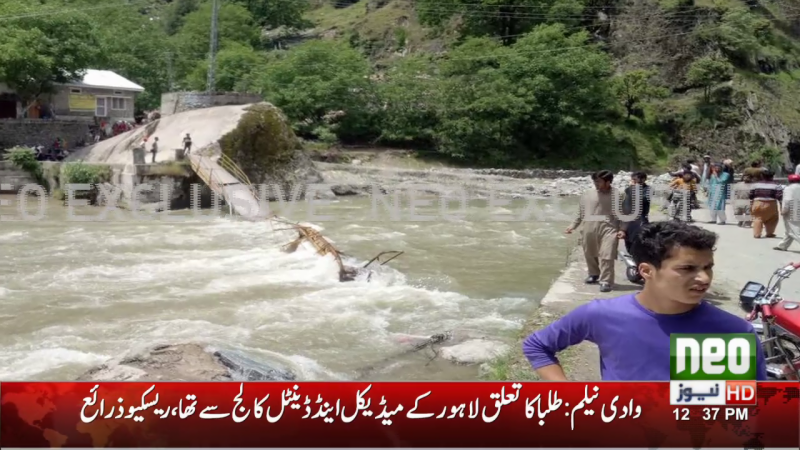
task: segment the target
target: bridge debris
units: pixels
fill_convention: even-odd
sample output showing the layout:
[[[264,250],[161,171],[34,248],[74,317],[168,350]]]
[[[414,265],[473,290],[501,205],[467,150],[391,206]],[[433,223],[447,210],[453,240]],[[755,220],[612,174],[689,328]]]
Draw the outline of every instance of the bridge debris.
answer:
[[[282,246],[281,250],[287,253],[294,253],[303,242],[310,242],[320,256],[332,255],[339,267],[339,282],[354,281],[359,274],[367,273],[367,281],[370,281],[373,271],[368,268],[375,262],[379,267],[386,264],[404,253],[401,251],[385,251],[380,253],[370,260],[363,267],[354,267],[345,265],[341,256],[348,256],[339,250],[327,239],[320,233],[312,227],[289,221],[275,216],[269,220],[289,226],[287,228],[279,229],[273,231],[289,231],[293,230],[298,233],[298,237],[292,241]],[[384,260],[380,258],[390,256]]]

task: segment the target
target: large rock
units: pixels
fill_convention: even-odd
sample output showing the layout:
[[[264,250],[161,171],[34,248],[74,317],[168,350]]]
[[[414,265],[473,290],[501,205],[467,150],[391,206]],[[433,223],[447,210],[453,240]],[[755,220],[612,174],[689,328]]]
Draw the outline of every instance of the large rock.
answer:
[[[478,339],[472,339],[456,345],[442,348],[440,353],[443,358],[457,364],[469,365],[485,363],[493,360],[503,355],[509,351],[509,346],[501,342]]]
[[[177,345],[161,345],[132,353],[91,369],[77,379],[80,381],[292,381],[297,378],[293,373],[286,369],[255,362],[233,352],[207,352],[202,346],[195,344],[179,344]]]
[[[296,186],[303,187],[299,194],[304,195],[304,189],[307,184],[322,183],[322,177],[316,169],[308,153],[304,151],[301,143],[294,133],[288,120],[278,108],[268,103],[259,103],[247,107],[236,127],[219,139],[219,146],[223,154],[229,157],[239,165],[253,184],[279,185],[285,195],[289,195]],[[276,192],[271,192],[271,201],[277,200]]]
[[[395,340],[399,343],[408,345],[411,351],[419,351],[427,347],[438,347],[438,354],[443,358],[458,365],[471,365],[485,363],[493,360],[509,351],[509,346],[502,342],[492,340],[483,334],[467,330],[456,329],[448,332],[431,336],[425,336],[402,334],[395,335]]]

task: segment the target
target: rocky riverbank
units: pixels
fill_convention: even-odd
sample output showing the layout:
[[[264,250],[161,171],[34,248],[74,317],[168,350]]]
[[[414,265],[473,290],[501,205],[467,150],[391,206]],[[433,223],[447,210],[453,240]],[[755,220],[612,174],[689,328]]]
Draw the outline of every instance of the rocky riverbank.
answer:
[[[576,196],[593,187],[590,174],[573,171],[549,170],[536,169],[524,171],[517,171],[497,169],[435,169],[419,170],[379,167],[356,164],[343,164],[316,162],[324,184],[331,186],[332,193],[337,196],[358,195],[369,195],[373,190],[390,191],[414,188],[426,193],[437,194],[445,194],[460,188],[472,193],[477,198],[488,198],[491,192],[495,196],[509,198],[545,197],[561,197]],[[631,172],[621,171],[615,174],[614,186],[622,190],[629,185]],[[662,188],[671,179],[667,173],[659,176],[652,176],[649,182],[653,187]]]
[[[91,369],[79,377],[78,381],[293,381],[297,376],[289,369],[272,364],[266,364],[253,361],[235,352],[223,351],[214,351],[198,344],[178,344],[176,345],[160,345],[141,350],[134,350],[127,354]]]
[[[122,356],[92,368],[79,377],[78,381],[248,381],[293,381],[300,378],[292,369],[271,361],[255,361],[237,352],[215,350],[196,343],[158,345],[142,349],[135,349]],[[395,363],[397,359],[414,352],[428,352],[453,364],[475,366],[487,363],[508,352],[510,348],[507,344],[468,330],[453,330],[432,336],[398,335],[397,342],[406,348],[388,359],[357,369],[355,379],[368,379]]]

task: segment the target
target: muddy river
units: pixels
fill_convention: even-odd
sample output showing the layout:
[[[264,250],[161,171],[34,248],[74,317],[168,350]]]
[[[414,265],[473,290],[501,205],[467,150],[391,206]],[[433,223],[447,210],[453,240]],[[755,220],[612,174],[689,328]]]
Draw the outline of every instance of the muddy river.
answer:
[[[284,364],[306,380],[354,379],[367,366],[377,367],[366,377],[376,380],[466,380],[478,378],[478,366],[458,366],[424,351],[397,356],[407,350],[403,335],[430,335],[454,329],[465,330],[513,344],[523,322],[563,266],[574,237],[562,235],[567,217],[554,213],[515,222],[490,221],[493,210],[483,201],[471,201],[466,219],[417,221],[404,217],[395,222],[387,215],[375,219],[370,198],[342,196],[321,210],[332,219],[316,223],[352,263],[362,264],[384,249],[405,251],[370,279],[340,284],[335,262],[304,249],[288,255],[279,248],[293,237],[289,232],[274,232],[267,223],[250,223],[228,216],[197,218],[184,211],[179,222],[133,219],[98,221],[71,221],[67,209],[57,201],[48,203],[43,221],[0,221],[0,380],[46,380],[73,379],[90,367],[141,345],[200,341],[212,347],[239,350],[254,359]],[[515,213],[528,206],[520,199],[500,212]],[[0,214],[18,217],[17,206],[0,206]],[[97,216],[99,208],[77,207],[74,213]],[[293,213],[298,221],[307,218],[300,206]],[[435,205],[419,209],[435,215],[439,210]],[[537,204],[547,213],[547,201]],[[14,196],[2,196],[13,203]]]

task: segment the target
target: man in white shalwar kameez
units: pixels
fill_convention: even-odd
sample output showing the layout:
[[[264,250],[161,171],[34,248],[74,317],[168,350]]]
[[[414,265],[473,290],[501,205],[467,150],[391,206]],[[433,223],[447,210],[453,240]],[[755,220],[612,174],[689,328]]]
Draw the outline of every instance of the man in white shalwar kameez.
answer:
[[[774,247],[775,250],[786,251],[791,244],[796,241],[800,243],[800,175],[792,174],[788,176],[789,185],[783,189],[783,199],[781,208],[781,212],[785,229],[785,236],[782,242],[778,246]]]

